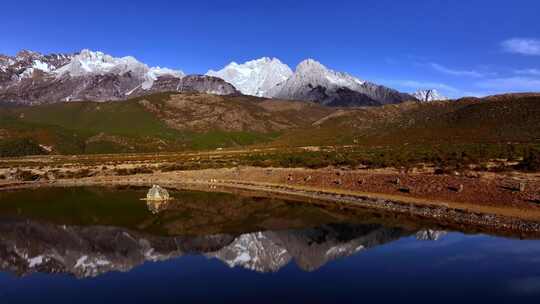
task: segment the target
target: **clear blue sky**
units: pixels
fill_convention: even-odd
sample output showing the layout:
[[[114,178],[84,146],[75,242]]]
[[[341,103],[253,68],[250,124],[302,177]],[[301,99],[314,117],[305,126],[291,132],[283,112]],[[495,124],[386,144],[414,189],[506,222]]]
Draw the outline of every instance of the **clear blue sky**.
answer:
[[[388,85],[408,92],[419,87],[434,87],[451,96],[494,93],[508,91],[540,91],[540,0],[470,0],[466,1],[438,0],[303,1],[259,0],[138,1],[109,1],[7,0],[1,4],[2,16],[0,23],[0,53],[14,55],[19,49],[28,49],[44,52],[71,52],[86,48],[103,51],[116,56],[132,55],[147,64],[181,69],[188,73],[204,73],[210,68],[217,69],[232,61],[240,62],[264,56],[277,57],[293,67],[304,58],[311,57],[334,69],[348,72],[358,77]]]

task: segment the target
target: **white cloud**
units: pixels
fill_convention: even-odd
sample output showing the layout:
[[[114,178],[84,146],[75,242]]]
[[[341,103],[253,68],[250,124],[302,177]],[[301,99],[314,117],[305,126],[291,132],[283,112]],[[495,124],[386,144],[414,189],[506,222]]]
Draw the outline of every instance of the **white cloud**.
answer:
[[[515,38],[506,40],[501,43],[502,49],[508,52],[525,55],[533,55],[540,56],[540,40],[531,38]]]
[[[449,68],[437,63],[430,63],[429,66],[430,66],[434,69],[442,73],[455,76],[463,76],[479,78],[482,77],[489,75],[475,70],[463,70],[453,69]]]
[[[476,85],[481,88],[507,92],[526,91],[540,91],[540,79],[536,78],[526,77],[508,77],[506,78],[500,78],[490,79],[483,81],[477,83]]]
[[[530,68],[532,69],[527,69],[515,70],[514,73],[522,75],[539,76],[540,76],[540,69]]]

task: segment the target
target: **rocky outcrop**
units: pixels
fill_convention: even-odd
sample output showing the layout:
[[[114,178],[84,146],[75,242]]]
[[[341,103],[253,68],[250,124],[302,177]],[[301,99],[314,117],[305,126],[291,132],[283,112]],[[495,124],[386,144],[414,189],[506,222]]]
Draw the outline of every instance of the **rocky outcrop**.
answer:
[[[151,189],[147,192],[146,200],[151,201],[165,201],[170,199],[170,196],[167,190],[163,188],[158,185],[153,185]]]
[[[180,79],[175,77],[167,76],[159,77],[150,89],[146,90],[139,88],[129,94],[132,96],[141,96],[150,93],[167,92],[203,93],[217,95],[236,95],[240,94],[233,85],[219,78],[210,76],[198,75],[189,75]]]

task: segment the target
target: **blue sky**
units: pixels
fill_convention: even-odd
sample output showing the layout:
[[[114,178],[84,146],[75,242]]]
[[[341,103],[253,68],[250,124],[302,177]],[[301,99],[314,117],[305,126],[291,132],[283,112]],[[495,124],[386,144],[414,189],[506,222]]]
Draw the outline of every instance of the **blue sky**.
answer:
[[[293,67],[303,59],[309,57],[316,59],[331,68],[405,91],[412,91],[418,88],[437,88],[448,96],[481,95],[512,91],[540,91],[540,0],[470,0],[466,1],[438,0],[303,1],[231,0],[166,1],[162,0],[142,1],[115,1],[111,0],[75,1],[41,0],[12,1],[2,1],[2,18],[0,22],[0,53],[13,55],[22,48],[45,52],[71,52],[86,48],[103,51],[116,56],[132,55],[151,66],[164,66],[180,69],[188,73],[203,73],[210,69],[220,68],[231,61],[241,62],[265,56],[276,57]]]

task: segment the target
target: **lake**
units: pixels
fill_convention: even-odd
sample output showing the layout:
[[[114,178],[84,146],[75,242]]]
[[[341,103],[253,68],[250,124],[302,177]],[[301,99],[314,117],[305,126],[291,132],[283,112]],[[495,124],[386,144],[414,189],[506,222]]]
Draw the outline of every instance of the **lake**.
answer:
[[[305,202],[253,195],[195,191],[172,191],[173,201],[164,203],[148,203],[142,200],[147,189],[133,188],[51,188],[0,192],[0,303],[308,303],[408,302],[423,303],[537,303],[540,299],[540,240],[520,240],[516,237],[481,234],[473,231],[455,231],[416,219],[364,210],[340,210],[314,202]]]

